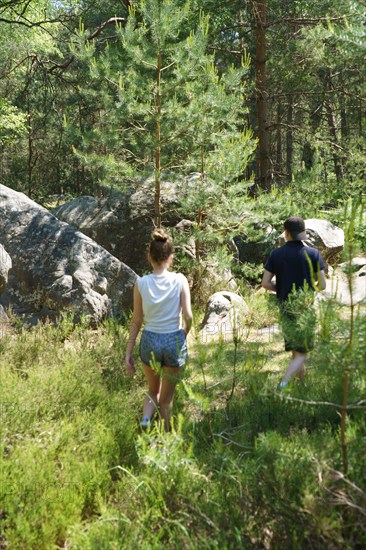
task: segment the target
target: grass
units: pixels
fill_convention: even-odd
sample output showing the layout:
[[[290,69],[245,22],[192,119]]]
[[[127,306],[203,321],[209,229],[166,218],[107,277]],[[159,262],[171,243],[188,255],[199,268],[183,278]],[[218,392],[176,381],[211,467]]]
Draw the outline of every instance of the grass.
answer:
[[[270,302],[261,293],[251,300],[244,338],[235,349],[234,342],[201,343],[198,331],[190,336],[190,360],[183,380],[177,388],[174,430],[167,435],[154,426],[151,432],[140,433],[138,423],[145,386],[141,370],[133,380],[126,375],[123,365],[127,331],[111,321],[93,331],[84,324],[75,328],[66,318],[57,329],[47,324],[29,330],[19,327],[0,341],[1,421],[0,548],[48,550],[62,548],[85,550],[151,548],[325,548],[357,548],[366,543],[364,517],[366,510],[365,455],[366,431],[364,407],[350,411],[347,427],[349,473],[343,476],[339,436],[339,410],[328,403],[342,403],[342,338],[329,342],[329,334],[342,335],[348,330],[342,317],[330,329],[322,326],[316,348],[309,361],[308,388],[296,383],[282,396],[275,389],[288,360],[280,333],[267,329],[275,320]],[[365,394],[365,314],[361,314],[356,323],[357,342],[351,388],[351,403],[361,402]]]

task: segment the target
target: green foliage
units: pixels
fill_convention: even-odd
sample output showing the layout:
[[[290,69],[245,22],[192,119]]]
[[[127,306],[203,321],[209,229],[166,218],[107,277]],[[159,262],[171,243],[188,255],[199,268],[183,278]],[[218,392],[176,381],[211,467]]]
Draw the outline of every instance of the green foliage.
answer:
[[[79,41],[73,50],[80,60],[89,64],[94,91],[88,92],[99,104],[99,116],[95,118],[90,129],[85,128],[80,134],[82,142],[74,151],[102,184],[114,185],[136,174],[155,172],[155,183],[169,170],[178,175],[198,171],[219,184],[217,192],[241,175],[254,148],[251,131],[244,129],[238,114],[243,111],[243,75],[247,72],[249,60],[244,58],[240,69],[229,68],[223,76],[218,73],[213,56],[207,53],[208,18],[202,15],[197,20],[192,16],[190,2],[146,0],[133,4],[126,25],[115,27],[119,40],[101,51],[94,43]],[[86,32],[81,28],[81,39]],[[76,131],[69,125],[69,132]]]
[[[136,456],[131,441],[133,425],[126,403],[116,391],[111,391],[107,400],[104,388],[104,372],[113,361],[108,360],[103,335],[100,341],[90,331],[86,342],[86,329],[69,332],[66,322],[57,328],[48,325],[27,331],[23,329],[15,341],[11,339],[4,342],[1,359],[1,383],[3,391],[1,402],[2,436],[2,466],[1,501],[3,506],[2,527],[10,546],[35,548],[50,547],[65,539],[69,524],[95,514],[100,508],[102,494],[111,487],[110,467],[117,462],[128,464]],[[119,372],[119,387],[127,382]],[[19,509],[25,512],[19,515]]]
[[[253,145],[250,132],[256,136],[256,110],[254,12],[252,3],[231,2],[224,6],[215,0],[112,2],[81,2],[44,0],[30,3],[13,1],[2,4],[0,48],[1,85],[0,96],[29,117],[28,133],[13,147],[8,144],[2,159],[3,181],[38,197],[50,193],[96,193],[100,184],[118,186],[122,180],[153,165],[156,136],[154,125],[157,121],[155,69],[159,47],[163,53],[161,130],[162,166],[179,171],[203,170],[214,181],[231,182],[239,175],[249,181],[256,168],[252,155]],[[295,180],[305,189],[317,180],[315,189],[319,197],[327,195],[332,206],[337,196],[345,197],[362,189],[365,164],[364,120],[361,99],[364,95],[363,61],[364,55],[364,5],[358,0],[352,2],[322,0],[318,2],[294,2],[289,11],[287,4],[276,1],[268,2],[267,61],[268,132],[270,143],[271,186]]]
[[[261,290],[255,293],[251,287],[247,287],[242,290],[245,301],[249,308],[249,312],[246,316],[246,323],[250,328],[257,329],[261,329],[265,327],[271,327],[278,322],[278,307],[277,300],[274,294],[265,293]]]
[[[140,370],[135,379],[127,377],[123,365],[128,331],[111,320],[95,330],[86,325],[74,327],[66,314],[58,327],[46,324],[27,330],[23,327],[1,341],[0,365],[2,438],[2,483],[0,489],[2,540],[12,547],[33,549],[66,546],[79,549],[120,548],[121,542],[128,548],[231,548],[273,546],[322,548],[331,544],[338,548],[362,546],[366,539],[363,519],[366,488],[364,482],[366,428],[364,407],[366,350],[364,309],[359,307],[354,319],[352,357],[352,380],[349,399],[351,405],[347,427],[349,459],[348,478],[340,473],[341,457],[338,435],[342,388],[341,374],[350,327],[346,312],[331,302],[320,302],[320,327],[309,365],[308,388],[294,382],[287,393],[279,395],[274,390],[287,361],[280,334],[274,330],[275,317],[273,301],[263,293],[251,294],[247,288],[245,297],[250,310],[246,317],[244,335],[236,342],[202,343],[197,327],[196,338],[190,338],[190,360],[182,383],[177,386],[173,432],[164,434],[156,424],[145,433],[138,433],[138,419],[146,385]]]
[[[26,134],[27,128],[27,116],[14,106],[10,105],[8,101],[0,98],[0,146],[9,145],[18,141]]]
[[[202,343],[198,327],[190,340],[190,362],[176,392],[174,429],[167,435],[156,426],[144,434],[137,431],[140,408],[146,389],[141,370],[134,380],[127,377],[123,366],[128,331],[111,320],[94,330],[82,318],[77,326],[68,314],[55,326],[48,324],[28,329],[20,323],[0,343],[1,422],[0,547],[33,549],[70,547],[85,550],[132,548],[360,548],[366,545],[365,515],[366,501],[365,469],[366,307],[356,305],[352,311],[331,301],[321,301],[318,310],[319,327],[308,365],[307,388],[295,380],[283,395],[274,390],[287,363],[273,297],[252,290],[247,281],[258,282],[262,269],[261,261],[234,266],[226,245],[233,236],[271,246],[282,229],[283,220],[291,214],[328,219],[346,229],[346,260],[366,248],[365,212],[346,209],[350,195],[363,203],[364,149],[362,108],[359,99],[365,94],[362,78],[364,35],[360,2],[294,2],[291,13],[297,19],[336,14],[337,22],[324,19],[316,26],[288,27],[280,3],[270,2],[271,29],[268,52],[269,82],[273,105],[269,126],[280,130],[272,133],[272,149],[293,132],[292,182],[283,188],[285,151],[277,147],[278,159],[271,191],[252,197],[252,175],[241,177],[256,146],[247,122],[253,119],[253,109],[248,110],[250,92],[249,63],[243,44],[255,53],[248,29],[252,22],[251,3],[152,1],[135,2],[124,26],[108,26],[91,42],[90,32],[111,16],[111,2],[83,3],[85,24],[73,23],[71,10],[67,26],[47,24],[22,29],[1,22],[1,71],[0,140],[4,153],[0,167],[6,181],[40,195],[66,187],[78,194],[95,190],[95,184],[120,185],[121,181],[155,166],[157,120],[161,125],[161,169],[177,174],[197,171],[193,186],[180,190],[179,213],[194,224],[177,245],[198,244],[194,258],[176,254],[180,265],[193,280],[195,300],[202,305],[211,292],[221,290],[230,267],[249,308],[242,337],[233,342]],[[28,23],[40,20],[48,3],[26,4]],[[162,112],[157,114],[157,53],[162,52],[164,65],[160,85]],[[315,316],[304,294],[302,330],[307,331]],[[341,431],[339,420],[345,397],[344,375],[348,383],[346,422]],[[348,474],[344,472],[339,434],[342,430],[348,455]],[[79,5],[53,2],[53,11]],[[210,22],[196,8],[199,3],[211,15]],[[286,119],[290,102],[294,108],[293,120]],[[329,122],[332,114],[337,124],[332,136]],[[213,284],[208,275],[213,272],[219,275]],[[335,174],[337,161],[344,177]],[[121,3],[112,4],[117,14]],[[269,223],[275,231],[265,232]]]
[[[306,287],[296,291],[292,291],[289,296],[287,301],[281,305],[280,321],[282,330],[286,340],[291,347],[289,349],[299,349],[304,348],[303,351],[311,350],[314,344],[314,335],[316,327],[316,314],[314,306],[314,292]]]

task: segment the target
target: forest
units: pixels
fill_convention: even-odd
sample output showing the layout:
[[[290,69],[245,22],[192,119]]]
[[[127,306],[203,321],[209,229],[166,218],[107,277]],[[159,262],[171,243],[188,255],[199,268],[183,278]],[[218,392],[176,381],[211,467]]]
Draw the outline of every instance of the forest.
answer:
[[[366,112],[366,5],[364,0],[73,0],[0,0],[0,186],[24,195],[51,213],[82,198],[80,205],[95,204],[94,216],[113,203],[132,212],[131,199],[139,196],[141,217],[124,237],[126,265],[138,275],[147,273],[146,240],[153,227],[166,229],[177,243],[173,269],[185,273],[191,287],[194,321],[188,340],[189,360],[176,390],[172,430],[165,433],[158,421],[145,431],[138,425],[146,389],[141,368],[132,379],[124,368],[131,308],[92,324],[84,314],[75,319],[70,311],[62,311],[57,321],[28,324],[10,307],[0,335],[0,550],[179,548],[190,549],[358,549],[366,546],[366,299],[364,289],[366,285]],[[265,258],[278,244],[285,219],[292,215],[327,223],[344,233],[344,245],[327,259],[327,289],[340,280],[347,291],[348,303],[338,301],[336,291],[316,301],[317,324],[315,346],[308,360],[306,386],[295,379],[283,393],[276,389],[288,362],[279,325],[279,312],[274,295],[260,288]],[[246,305],[239,332],[212,340],[203,337],[202,325],[209,296],[226,289],[237,293]],[[0,276],[4,234],[13,232],[5,218],[0,220]],[[354,282],[361,281],[361,299]]]

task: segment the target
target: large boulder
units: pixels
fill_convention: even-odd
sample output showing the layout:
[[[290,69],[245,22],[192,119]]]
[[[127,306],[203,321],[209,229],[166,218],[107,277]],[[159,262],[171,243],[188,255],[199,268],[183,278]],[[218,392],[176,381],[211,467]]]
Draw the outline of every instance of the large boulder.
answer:
[[[9,255],[6,251],[2,244],[0,244],[0,294],[4,291],[7,285],[8,279],[8,275],[10,268],[11,270],[12,264],[11,259]]]
[[[2,245],[0,243],[0,296],[6,288],[8,281],[8,273],[12,266],[11,258]],[[5,310],[0,303],[0,339],[5,335],[6,331],[9,321],[8,316]]]
[[[9,326],[9,319],[7,314],[5,310],[1,304],[0,305],[0,339],[2,339],[5,335]]]
[[[243,299],[237,294],[226,290],[214,293],[208,300],[206,307],[205,315],[201,325],[201,336],[203,342],[221,339],[225,341],[233,340],[234,337],[240,337],[243,327],[244,318],[248,311],[248,307]]]
[[[307,234],[306,245],[316,248],[320,251],[324,260],[328,264],[332,264],[337,263],[340,252],[343,250],[344,244],[344,233],[342,229],[328,221],[320,219],[305,219],[305,225]],[[284,232],[279,239],[279,244],[281,245],[285,243]]]
[[[85,314],[96,322],[109,315],[120,315],[132,305],[132,290],[136,276],[132,270],[92,240],[66,223],[60,221],[48,211],[22,194],[0,185],[0,239],[11,256],[12,264],[6,291],[2,296],[3,305],[12,305],[15,310],[38,312],[43,311],[57,312],[68,310],[78,315]]]
[[[331,298],[335,300],[340,304],[349,306],[352,304],[366,303],[366,258],[360,256],[355,258],[349,263],[345,262],[335,267],[331,276],[327,282],[327,288],[322,293],[323,297],[327,298]]]
[[[196,257],[196,243],[193,235],[195,226],[194,222],[186,219],[182,219],[176,224],[175,228],[176,232],[182,236],[185,236],[185,239],[182,239],[182,244],[175,245],[175,250],[179,250],[182,255],[194,260]]]
[[[57,218],[73,226],[94,240],[116,257],[140,274],[149,267],[146,256],[146,252],[154,226],[154,183],[153,178],[148,178],[133,185],[129,183],[124,191],[106,191],[104,196],[99,199],[88,196],[79,197],[55,208],[52,212]],[[179,202],[181,195],[195,189],[197,175],[193,174],[188,178],[161,182],[162,223],[164,227],[175,227],[181,220],[176,207]]]

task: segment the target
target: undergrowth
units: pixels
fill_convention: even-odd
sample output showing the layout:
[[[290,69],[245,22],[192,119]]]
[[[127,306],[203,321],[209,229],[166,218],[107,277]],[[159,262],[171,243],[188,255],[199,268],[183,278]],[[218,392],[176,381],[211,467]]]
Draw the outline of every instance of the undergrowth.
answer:
[[[111,320],[96,330],[73,328],[66,316],[58,328],[43,324],[31,329],[20,327],[1,341],[0,367],[1,387],[1,459],[0,548],[35,549],[69,548],[83,550],[151,548],[354,548],[366,545],[364,517],[366,512],[365,453],[366,433],[364,399],[365,392],[366,334],[365,312],[358,307],[354,322],[354,341],[347,427],[348,473],[343,472],[339,436],[344,348],[349,330],[345,314],[330,303],[322,304],[316,346],[309,360],[307,388],[295,381],[284,395],[275,390],[288,358],[283,350],[282,337],[272,325],[276,319],[267,296],[260,293],[251,298],[245,333],[237,342],[202,343],[198,326],[190,338],[190,362],[177,389],[173,432],[165,434],[155,424],[149,432],[140,433],[138,423],[145,387],[141,370],[133,380],[126,375],[123,361],[127,330]],[[273,331],[262,331],[271,324]]]

